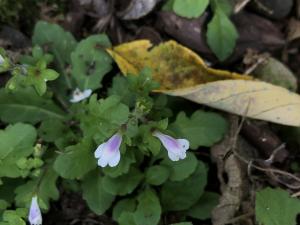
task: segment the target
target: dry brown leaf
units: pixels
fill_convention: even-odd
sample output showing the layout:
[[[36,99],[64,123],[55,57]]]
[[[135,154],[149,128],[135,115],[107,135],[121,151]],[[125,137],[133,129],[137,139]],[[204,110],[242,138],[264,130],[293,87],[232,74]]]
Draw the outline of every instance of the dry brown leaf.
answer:
[[[145,67],[151,68],[153,72],[153,79],[159,82],[161,86],[158,91],[170,95],[183,97],[192,101],[203,104],[232,113],[258,119],[294,126],[300,126],[300,96],[284,88],[280,87],[264,82],[256,80],[249,76],[216,69],[209,68],[197,54],[173,41],[166,42],[157,46],[150,50],[152,46],[150,42],[146,40],[141,40],[123,44],[107,50],[115,60],[119,66],[123,74],[137,74]]]

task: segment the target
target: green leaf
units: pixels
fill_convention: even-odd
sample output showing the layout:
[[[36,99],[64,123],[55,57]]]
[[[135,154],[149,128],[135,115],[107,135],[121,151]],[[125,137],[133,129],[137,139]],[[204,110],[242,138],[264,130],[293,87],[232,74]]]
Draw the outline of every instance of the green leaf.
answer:
[[[211,6],[214,12],[217,8],[219,8],[228,16],[230,16],[233,10],[233,1],[229,0],[211,0],[210,3]]]
[[[119,220],[121,216],[124,212],[134,212],[136,208],[136,200],[134,199],[127,198],[119,201],[118,202],[114,207],[113,210],[113,216],[112,216],[115,221],[119,221]]]
[[[135,221],[137,225],[156,225],[159,223],[162,210],[161,211],[161,206],[159,200],[159,199],[154,191],[150,189],[145,189],[138,197],[138,205],[136,210],[134,213],[134,221]]]
[[[200,160],[198,166],[195,172],[191,176],[186,179],[179,182],[169,181],[163,184],[161,192],[161,198],[162,204],[164,209],[171,211],[175,211],[186,210],[192,206],[199,200],[202,195],[204,191],[204,187],[206,186],[207,178],[207,170],[205,165]]]
[[[122,155],[119,164],[115,167],[107,167],[103,168],[103,172],[104,174],[113,178],[120,176],[120,175],[128,173],[130,166],[131,165],[136,162],[134,154],[132,150],[127,150],[125,155]]]
[[[112,67],[112,60],[110,56],[106,53],[105,48],[112,46],[108,38],[104,33],[100,35],[93,35],[81,41],[77,46],[75,50],[71,55],[72,65],[72,73],[76,81],[78,86],[81,90],[90,89],[96,89],[102,86],[100,83],[104,75],[110,71]]]
[[[171,171],[171,173],[169,179],[172,181],[180,181],[185,179],[191,175],[196,169],[198,165],[198,161],[193,153],[188,152],[186,158],[182,160],[176,161],[175,162],[170,160],[171,159],[167,158],[160,163],[163,165],[165,165],[169,167]]]
[[[59,192],[56,186],[56,182],[58,177],[57,173],[50,167],[46,167],[45,171],[41,180],[37,178],[38,179],[31,180],[24,184],[17,187],[15,191],[16,194],[15,199],[17,206],[22,207],[29,207],[33,194],[37,194],[39,198],[39,203],[40,207],[46,210],[50,209],[49,208],[49,203],[51,199],[56,201],[59,197]]]
[[[26,122],[34,124],[40,121],[48,119],[52,119],[52,118],[61,120],[65,119],[65,113],[57,106],[54,103],[51,99],[41,97],[36,94],[33,89],[20,90],[13,93],[7,93],[4,89],[0,89],[0,117],[3,122],[9,123],[22,122]]]
[[[116,178],[112,178],[106,175],[103,179],[103,186],[106,191],[114,195],[124,195],[132,193],[134,190],[138,185],[142,179],[143,175],[139,170],[135,168],[131,168],[129,172]]]
[[[3,216],[3,220],[7,222],[8,222],[9,225],[26,225],[26,223],[16,211],[10,210],[6,210],[5,212],[4,210]]]
[[[213,19],[209,22],[206,37],[207,35],[207,41],[209,46],[214,53],[215,53],[219,60],[223,61],[230,56],[233,51],[238,37],[238,33],[234,25],[226,15],[220,8],[217,8],[214,13]]]
[[[71,179],[80,178],[82,177],[97,166],[93,151],[95,149],[92,149],[93,146],[90,140],[85,139],[75,145],[67,147],[64,153],[60,154],[56,159],[54,163],[54,168],[57,173],[62,177],[67,179]]]
[[[33,45],[39,45],[48,50],[48,52],[52,53],[54,56],[56,68],[62,75],[59,79],[55,81],[53,87],[58,94],[62,95],[62,97],[66,98],[67,87],[72,90],[74,85],[72,80],[66,69],[71,63],[71,53],[75,48],[77,44],[75,39],[70,32],[64,31],[64,29],[56,24],[52,24],[44,21],[40,21],[35,24],[32,40]]]
[[[296,217],[300,212],[300,203],[299,199],[291,197],[288,192],[281,189],[273,189],[268,187],[256,193],[255,212],[256,218],[259,223],[265,225],[296,225]]]
[[[169,225],[194,225],[190,222],[181,222],[179,223],[175,223]]]
[[[212,192],[204,192],[204,193],[196,204],[190,209],[189,210],[187,214],[191,217],[202,220],[210,219],[212,210],[217,206],[219,199],[219,194]]]
[[[59,25],[53,24],[44,21],[40,21],[35,24],[32,40],[33,44],[36,45],[45,46],[46,48],[50,50],[48,51],[54,54],[56,59],[64,63],[70,63],[70,58],[71,52],[75,49],[76,45],[77,44],[75,39],[70,32],[67,32],[62,29]]]
[[[0,130],[0,177],[6,176],[7,177],[17,177],[22,176],[22,170],[17,165],[17,161],[22,158],[26,157],[33,153],[34,149],[33,146],[36,139],[37,134],[35,129],[33,126],[26,124],[19,123],[14,125],[9,126],[4,130]]]
[[[98,170],[95,170],[87,175],[83,180],[82,184],[83,196],[91,210],[95,212],[96,214],[101,215],[108,209],[109,209],[111,205],[114,200],[114,196],[104,190],[103,185],[103,178]]]
[[[125,105],[120,102],[120,98],[117,96],[111,96],[105,99],[97,100],[96,95],[90,96],[89,102],[82,113],[77,115],[80,122],[80,126],[82,130],[85,137],[93,137],[98,144],[104,141],[111,136],[119,129],[121,125],[127,122],[129,115],[129,108]]]
[[[197,109],[189,119],[184,112],[180,112],[177,116],[176,121],[170,125],[170,129],[176,132],[177,136],[181,138],[185,138],[189,140],[191,149],[196,149],[200,146],[204,146],[209,147],[221,140],[228,128],[227,121],[223,117],[216,113],[206,112]]]
[[[173,7],[174,12],[180,16],[188,18],[196,18],[202,15],[209,3],[209,0],[174,0]]]
[[[63,123],[63,121],[56,119],[51,119],[47,120],[44,120],[41,124],[38,130],[38,133],[41,138],[45,141],[49,142],[53,142],[58,139],[62,137],[66,134],[67,130],[68,129],[66,124]]]
[[[122,213],[118,221],[119,225],[137,225],[139,224],[136,224],[134,218],[134,214],[130,212],[125,212],[123,213]]]
[[[160,185],[164,183],[168,178],[170,175],[170,169],[165,166],[158,165],[154,165],[154,166],[149,167],[146,172],[146,181],[148,184],[155,185]]]

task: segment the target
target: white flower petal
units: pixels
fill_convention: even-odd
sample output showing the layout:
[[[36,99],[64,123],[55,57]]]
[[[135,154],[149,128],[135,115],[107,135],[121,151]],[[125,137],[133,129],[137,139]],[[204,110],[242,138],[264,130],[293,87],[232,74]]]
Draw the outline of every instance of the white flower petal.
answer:
[[[189,149],[189,141],[186,139],[177,139],[177,140],[181,147],[181,149],[185,150],[185,151]]]
[[[28,218],[29,221],[31,225],[41,225],[42,223],[42,217],[40,209],[38,204],[37,197],[38,196],[34,196],[32,199],[29,213]]]
[[[178,155],[173,153],[172,151],[168,151],[168,157],[173,161],[178,161],[179,160],[179,156]]]
[[[97,158],[100,158],[102,155],[104,151],[103,150],[105,147],[106,143],[103,143],[99,145],[95,151],[94,155],[96,159]]]
[[[72,98],[70,100],[71,103],[76,103],[81,101],[87,98],[91,95],[92,91],[91,89],[87,89],[82,92],[77,88],[76,88],[73,93],[72,96]]]
[[[102,156],[102,157],[98,159],[98,165],[101,167],[106,167],[108,164],[108,158],[104,156]]]
[[[110,167],[114,167],[117,166],[120,160],[120,151],[117,151],[116,154],[113,155],[110,159],[108,163],[108,164]]]
[[[4,62],[5,61],[3,57],[2,56],[1,54],[0,56],[0,64],[1,66]]]

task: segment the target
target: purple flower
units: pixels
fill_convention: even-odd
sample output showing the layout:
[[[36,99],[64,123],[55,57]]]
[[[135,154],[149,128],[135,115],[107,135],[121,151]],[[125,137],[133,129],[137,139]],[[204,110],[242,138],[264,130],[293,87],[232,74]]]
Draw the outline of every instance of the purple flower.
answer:
[[[189,141],[185,139],[176,139],[168,135],[162,133],[158,131],[153,132],[153,136],[157,137],[162,142],[163,146],[167,149],[169,158],[173,161],[177,161],[180,159],[184,159],[186,156],[186,152],[189,148]]]
[[[122,141],[122,137],[121,134],[117,133],[111,137],[107,142],[105,142],[98,146],[98,147],[95,152],[95,158],[99,159],[98,160],[98,164],[99,166],[104,167],[108,165],[111,167],[114,167],[119,163],[120,159],[120,151],[119,149]]]
[[[30,209],[28,217],[28,219],[31,225],[42,225],[42,217],[40,209],[38,204],[37,197],[38,196],[33,196],[35,197],[32,197]]]

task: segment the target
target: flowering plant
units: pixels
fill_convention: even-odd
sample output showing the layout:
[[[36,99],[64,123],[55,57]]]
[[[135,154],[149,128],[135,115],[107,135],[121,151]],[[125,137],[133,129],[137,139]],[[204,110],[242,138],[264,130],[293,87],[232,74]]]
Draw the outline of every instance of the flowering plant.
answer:
[[[15,220],[21,225],[28,219],[31,224],[42,224],[42,214],[46,213],[51,206],[51,201],[58,201],[60,197],[59,186],[67,192],[78,192],[86,202],[91,211],[100,215],[110,211],[113,219],[122,225],[154,225],[159,223],[163,215],[170,211],[178,211],[182,213],[181,221],[187,216],[201,219],[210,218],[210,211],[201,213],[201,218],[194,212],[206,207],[201,198],[217,198],[216,194],[206,192],[207,166],[195,156],[200,146],[209,147],[221,140],[227,128],[226,120],[217,113],[186,109],[182,100],[159,94],[150,94],[160,85],[151,79],[151,70],[146,68],[137,76],[128,75],[125,77],[117,75],[107,81],[103,81],[103,76],[108,76],[113,66],[112,58],[106,53],[105,48],[111,45],[108,37],[104,34],[90,36],[78,43],[71,34],[56,25],[40,22],[36,25],[32,40],[34,45],[31,56],[23,56],[19,62],[12,62],[3,50],[1,50],[0,71],[8,71],[12,74],[5,87],[0,88],[0,117],[1,121],[0,142],[0,211],[2,215],[0,224],[16,225]],[[9,191],[11,197],[5,197]]]

